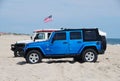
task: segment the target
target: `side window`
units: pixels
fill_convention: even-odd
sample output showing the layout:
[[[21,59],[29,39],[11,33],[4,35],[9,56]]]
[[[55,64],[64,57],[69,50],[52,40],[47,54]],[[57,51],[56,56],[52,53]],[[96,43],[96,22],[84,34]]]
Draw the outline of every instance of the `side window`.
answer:
[[[70,39],[73,40],[77,39],[81,39],[81,32],[70,32]]]
[[[64,32],[60,33],[55,33],[54,41],[55,40],[66,40],[66,33]]]
[[[84,40],[87,41],[92,41],[97,40],[97,32],[94,30],[88,30],[84,32]]]

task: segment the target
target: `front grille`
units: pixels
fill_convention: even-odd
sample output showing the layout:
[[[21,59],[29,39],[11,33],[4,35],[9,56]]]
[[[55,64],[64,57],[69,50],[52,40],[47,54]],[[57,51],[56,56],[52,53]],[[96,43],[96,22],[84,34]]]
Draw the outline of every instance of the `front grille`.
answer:
[[[15,47],[25,47],[25,44],[23,43],[17,44],[16,42]]]

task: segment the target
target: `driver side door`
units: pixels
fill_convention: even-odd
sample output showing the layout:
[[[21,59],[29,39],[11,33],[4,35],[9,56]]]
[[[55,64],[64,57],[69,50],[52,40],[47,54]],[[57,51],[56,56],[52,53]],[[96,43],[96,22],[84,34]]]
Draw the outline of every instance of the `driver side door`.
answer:
[[[51,43],[50,47],[49,47],[51,51],[50,52],[49,54],[52,55],[63,55],[68,53],[68,44],[66,32],[56,32],[54,35],[54,36]]]

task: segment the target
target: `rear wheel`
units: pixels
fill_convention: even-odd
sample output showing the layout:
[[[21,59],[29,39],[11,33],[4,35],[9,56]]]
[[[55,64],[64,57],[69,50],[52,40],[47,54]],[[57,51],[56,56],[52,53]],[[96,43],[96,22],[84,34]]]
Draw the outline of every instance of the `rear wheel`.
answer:
[[[32,50],[28,52],[26,57],[26,61],[29,63],[33,64],[41,62],[42,58],[41,53],[39,51],[35,50]]]
[[[97,60],[97,52],[93,49],[87,49],[83,52],[82,56],[82,60],[85,62],[96,62]]]

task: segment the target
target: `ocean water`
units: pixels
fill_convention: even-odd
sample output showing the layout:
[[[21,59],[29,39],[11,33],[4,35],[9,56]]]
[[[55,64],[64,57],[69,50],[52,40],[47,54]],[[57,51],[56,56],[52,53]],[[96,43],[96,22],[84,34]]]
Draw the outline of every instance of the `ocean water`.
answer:
[[[107,44],[118,45],[120,45],[120,38],[107,38]]]

